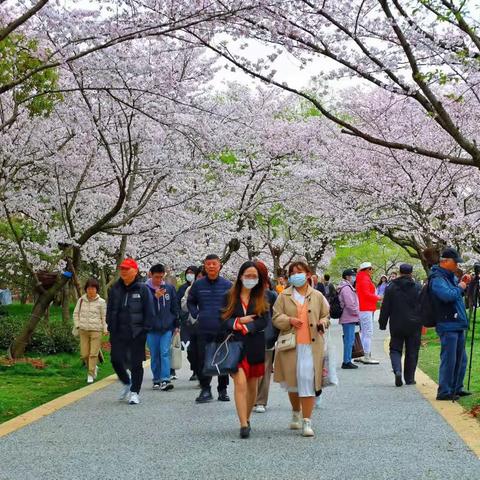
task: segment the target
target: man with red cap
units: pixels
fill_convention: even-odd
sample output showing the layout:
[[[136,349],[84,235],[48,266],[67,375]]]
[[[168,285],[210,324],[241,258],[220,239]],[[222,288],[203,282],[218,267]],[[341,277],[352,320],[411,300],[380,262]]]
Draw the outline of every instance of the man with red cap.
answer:
[[[139,394],[143,378],[143,362],[145,358],[145,348],[147,332],[151,329],[152,320],[154,316],[153,300],[147,286],[139,279],[137,262],[130,258],[126,258],[119,266],[120,279],[113,285],[109,293],[107,308],[107,322],[110,335],[112,365],[120,380],[124,385],[119,400],[128,400],[131,405],[139,404]],[[131,375],[127,371],[127,357],[128,357]]]

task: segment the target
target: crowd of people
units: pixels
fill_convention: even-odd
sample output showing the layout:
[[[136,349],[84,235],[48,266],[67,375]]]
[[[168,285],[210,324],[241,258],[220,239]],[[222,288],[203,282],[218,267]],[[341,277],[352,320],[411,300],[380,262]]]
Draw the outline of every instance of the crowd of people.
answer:
[[[289,429],[301,431],[304,437],[313,437],[312,417],[316,401],[321,394],[324,371],[325,334],[330,325],[330,305],[336,313],[343,332],[343,356],[341,369],[358,370],[358,364],[377,366],[380,362],[372,357],[375,312],[380,308],[379,325],[381,331],[390,328],[390,355],[395,385],[413,385],[421,341],[422,319],[422,303],[429,302],[436,319],[436,329],[441,341],[440,373],[437,400],[454,400],[469,393],[462,388],[467,364],[465,336],[468,325],[464,299],[467,283],[455,275],[462,260],[456,250],[449,248],[442,252],[436,264],[432,266],[424,288],[415,279],[412,265],[401,264],[398,275],[382,276],[377,286],[373,282],[374,268],[369,261],[343,271],[341,280],[336,287],[328,274],[321,281],[305,262],[295,261],[290,264],[286,275],[279,275],[275,287],[265,264],[260,261],[248,261],[243,264],[233,282],[221,275],[222,263],[217,255],[208,255],[200,267],[190,266],[185,270],[185,282],[178,290],[166,280],[166,268],[159,263],[150,267],[147,282],[142,281],[136,261],[128,257],[119,265],[119,277],[110,290],[107,302],[99,296],[99,282],[92,278],[85,283],[85,294],[78,301],[74,311],[74,334],[80,337],[80,354],[87,367],[87,383],[94,382],[98,369],[97,364],[102,334],[109,333],[112,365],[123,387],[119,398],[133,405],[139,405],[147,346],[150,353],[153,390],[169,391],[174,388],[175,371],[171,369],[170,352],[173,336],[180,334],[192,372],[190,380],[199,383],[200,391],[195,400],[197,404],[213,401],[208,357],[211,345],[231,345],[226,354],[231,364],[227,374],[218,369],[217,382],[218,401],[229,402],[229,375],[233,381],[234,399],[239,421],[241,439],[250,437],[252,412],[266,412],[272,371],[275,379],[287,392],[292,411]],[[361,341],[362,354],[353,360],[357,336]],[[402,367],[402,356],[405,349],[405,359]]]

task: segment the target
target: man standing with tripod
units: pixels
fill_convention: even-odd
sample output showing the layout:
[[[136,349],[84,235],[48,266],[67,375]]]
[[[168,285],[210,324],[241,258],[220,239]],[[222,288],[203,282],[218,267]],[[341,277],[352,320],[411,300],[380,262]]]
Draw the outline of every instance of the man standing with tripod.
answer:
[[[463,383],[466,371],[465,350],[465,333],[468,328],[468,320],[463,297],[463,293],[467,286],[464,281],[459,283],[455,275],[459,263],[463,262],[458,252],[453,248],[447,248],[442,252],[439,265],[434,265],[429,276],[429,285],[431,290],[434,309],[437,316],[436,330],[441,342],[441,347],[439,377],[439,386],[437,394],[437,400],[457,400],[460,396],[469,395],[463,389]]]

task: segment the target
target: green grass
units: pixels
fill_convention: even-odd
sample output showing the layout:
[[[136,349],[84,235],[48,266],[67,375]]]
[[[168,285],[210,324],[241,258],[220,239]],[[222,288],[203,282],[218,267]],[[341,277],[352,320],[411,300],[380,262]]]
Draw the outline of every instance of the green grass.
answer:
[[[81,361],[78,354],[59,354],[44,356],[37,356],[31,353],[29,357],[43,359],[47,366],[42,369],[38,369],[31,365],[21,363],[10,366],[0,365],[0,423],[10,419],[58,397],[86,385],[86,370]],[[104,352],[105,362],[99,366],[98,380],[114,373],[110,361],[109,352]],[[0,356],[4,356],[6,352],[1,352]]]
[[[60,353],[48,355],[39,354],[34,351],[29,351],[26,356],[30,358],[39,359],[45,362],[45,368],[36,368],[32,365],[27,363],[17,363],[11,366],[0,363],[0,424],[12,418],[69,392],[73,391],[86,385],[86,370],[81,361],[78,352],[70,353]],[[32,306],[28,305],[12,304],[7,309],[8,317],[16,317],[22,324],[29,316]],[[114,373],[111,366],[109,352],[103,350],[105,362],[99,365],[99,371],[98,380]],[[61,323],[61,309],[57,307],[51,307],[49,324],[53,329],[57,323]],[[0,358],[5,358],[6,351],[0,349]],[[5,317],[0,316],[0,322]]]
[[[420,352],[419,367],[436,382],[438,383],[438,372],[440,356],[440,344],[439,339],[434,329],[429,329],[427,334],[423,338],[422,346]],[[480,405],[480,323],[477,321],[472,369],[470,389],[473,395],[461,398],[459,402],[465,409],[470,410],[474,407]],[[467,353],[470,354],[470,342],[471,336],[469,332],[468,338]],[[464,387],[467,390],[467,385],[468,369]]]

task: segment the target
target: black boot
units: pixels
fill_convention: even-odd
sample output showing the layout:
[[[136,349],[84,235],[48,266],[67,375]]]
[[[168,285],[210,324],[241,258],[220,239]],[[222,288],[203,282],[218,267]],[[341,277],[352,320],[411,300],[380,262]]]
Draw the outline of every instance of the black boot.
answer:
[[[402,378],[402,374],[400,373],[395,373],[395,384],[397,387],[401,387],[403,384]]]
[[[196,399],[196,403],[206,403],[214,399],[213,398],[210,388],[202,388],[202,389],[199,396]]]
[[[218,401],[227,402],[231,401],[230,400],[230,398],[227,393],[227,390],[222,390],[218,392]]]

